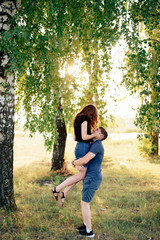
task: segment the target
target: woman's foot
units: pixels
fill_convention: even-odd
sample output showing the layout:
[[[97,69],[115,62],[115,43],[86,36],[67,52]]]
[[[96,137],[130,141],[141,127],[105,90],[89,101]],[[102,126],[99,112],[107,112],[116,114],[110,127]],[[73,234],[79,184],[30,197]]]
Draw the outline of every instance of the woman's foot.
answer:
[[[59,207],[62,208],[64,204],[65,198],[64,192],[61,192],[59,199]]]
[[[58,196],[59,192],[56,191],[56,187],[52,188],[51,190],[54,196],[56,201],[58,201]]]

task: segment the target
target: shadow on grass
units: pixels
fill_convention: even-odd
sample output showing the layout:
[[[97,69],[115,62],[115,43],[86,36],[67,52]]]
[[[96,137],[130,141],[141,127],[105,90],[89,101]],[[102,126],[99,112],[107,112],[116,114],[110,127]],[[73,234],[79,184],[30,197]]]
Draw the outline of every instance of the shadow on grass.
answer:
[[[151,157],[146,157],[146,161],[147,159],[150,163],[159,164],[160,164],[160,156],[149,156]]]
[[[35,183],[41,186],[54,186],[58,185],[69,177],[73,175],[69,174],[67,177],[65,174],[65,176],[62,174],[57,174],[53,172],[50,172],[52,173],[48,176],[47,174],[47,176],[43,176],[40,178],[35,179],[33,182],[34,183]]]

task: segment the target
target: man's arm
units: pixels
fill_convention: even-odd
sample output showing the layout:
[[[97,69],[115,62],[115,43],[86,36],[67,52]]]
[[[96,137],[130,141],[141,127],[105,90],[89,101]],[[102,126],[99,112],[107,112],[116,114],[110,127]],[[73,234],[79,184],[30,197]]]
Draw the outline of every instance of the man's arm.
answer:
[[[87,163],[97,155],[91,152],[88,152],[84,157],[77,159],[79,160],[75,160],[71,163],[76,166],[81,166]]]

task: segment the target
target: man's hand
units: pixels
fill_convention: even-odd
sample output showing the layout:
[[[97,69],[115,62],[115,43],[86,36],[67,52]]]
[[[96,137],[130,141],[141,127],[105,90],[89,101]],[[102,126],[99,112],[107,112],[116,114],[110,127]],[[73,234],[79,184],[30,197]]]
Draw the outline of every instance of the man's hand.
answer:
[[[87,169],[83,166],[75,166],[75,168],[79,171],[83,171]]]

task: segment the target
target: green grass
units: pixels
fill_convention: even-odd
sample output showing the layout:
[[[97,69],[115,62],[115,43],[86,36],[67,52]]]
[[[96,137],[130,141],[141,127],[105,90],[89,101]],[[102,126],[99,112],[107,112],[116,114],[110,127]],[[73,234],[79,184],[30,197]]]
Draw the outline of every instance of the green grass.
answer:
[[[109,139],[104,142],[105,150],[105,155],[103,163],[103,182],[100,188],[96,193],[91,205],[92,219],[93,229],[97,236],[93,239],[118,240],[147,240],[151,239],[160,240],[160,175],[160,163],[159,159],[144,158],[139,154],[137,146],[138,142],[134,139],[130,140],[114,141]],[[4,210],[0,210],[0,239],[5,240],[36,240],[40,239],[49,240],[62,240],[83,239],[77,235],[75,227],[82,223],[80,204],[82,183],[78,183],[71,191],[67,198],[63,209],[59,209],[50,191],[51,186],[64,180],[67,176],[57,175],[50,171],[50,162],[51,154],[47,153],[45,159],[45,151],[42,145],[42,141],[40,137],[36,136],[30,141],[26,135],[17,135],[15,141],[15,165],[14,174],[15,196],[18,209],[16,212],[7,212]],[[68,140],[66,150],[66,159],[71,173],[75,172],[70,163],[74,156],[74,148],[75,144],[72,140]],[[24,154],[21,143],[22,142],[26,144]],[[53,185],[44,185],[45,182]],[[29,158],[29,162],[25,161]]]

